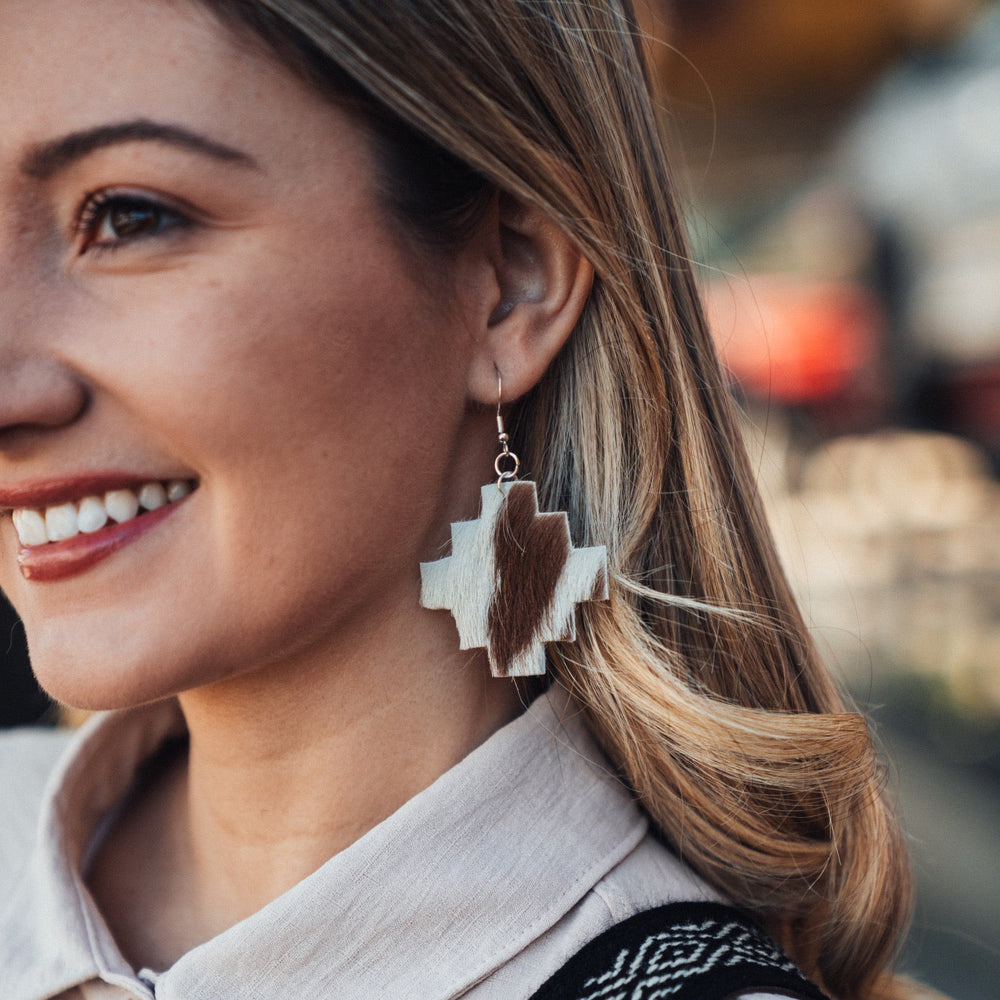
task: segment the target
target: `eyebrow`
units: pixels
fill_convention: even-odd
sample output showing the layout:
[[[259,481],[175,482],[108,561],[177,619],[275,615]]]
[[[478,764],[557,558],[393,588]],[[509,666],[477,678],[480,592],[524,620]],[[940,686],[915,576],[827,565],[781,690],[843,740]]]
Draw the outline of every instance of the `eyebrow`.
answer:
[[[107,125],[71,133],[58,139],[35,146],[23,157],[20,165],[22,173],[40,180],[46,180],[96,151],[110,146],[139,141],[164,143],[207,156],[219,161],[259,169],[255,160],[247,154],[180,126],[140,119]]]

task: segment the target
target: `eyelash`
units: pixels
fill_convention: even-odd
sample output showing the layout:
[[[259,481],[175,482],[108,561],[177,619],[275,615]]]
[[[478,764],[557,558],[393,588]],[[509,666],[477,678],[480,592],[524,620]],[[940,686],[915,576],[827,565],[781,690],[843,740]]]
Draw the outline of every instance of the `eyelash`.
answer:
[[[192,224],[191,220],[178,211],[152,196],[127,192],[101,191],[86,196],[77,213],[74,228],[76,237],[81,240],[80,253],[113,251],[135,242],[155,238],[175,229],[186,228]],[[98,239],[97,235],[115,209],[124,209],[150,215],[155,219],[152,231],[143,231],[130,235],[120,235],[112,238]]]

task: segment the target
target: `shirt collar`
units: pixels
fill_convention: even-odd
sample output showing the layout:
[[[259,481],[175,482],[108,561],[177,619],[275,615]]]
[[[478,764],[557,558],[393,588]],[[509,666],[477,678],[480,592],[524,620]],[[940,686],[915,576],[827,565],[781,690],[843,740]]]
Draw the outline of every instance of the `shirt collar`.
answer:
[[[415,982],[426,1000],[446,1000],[485,978],[556,923],[574,904],[643,838],[647,822],[598,749],[562,688],[554,688],[452,769],[304,881],[254,915],[193,950],[157,978],[156,997],[165,1000],[226,1000],[258,995],[278,998],[317,995],[333,998],[412,995]],[[13,1000],[38,1000],[96,976],[129,989],[137,996],[150,996],[118,953],[80,878],[80,860],[97,822],[124,795],[140,762],[182,724],[174,703],[106,716],[88,725],[53,776],[41,819],[39,840],[26,877],[0,924],[0,968],[20,970],[4,992]]]

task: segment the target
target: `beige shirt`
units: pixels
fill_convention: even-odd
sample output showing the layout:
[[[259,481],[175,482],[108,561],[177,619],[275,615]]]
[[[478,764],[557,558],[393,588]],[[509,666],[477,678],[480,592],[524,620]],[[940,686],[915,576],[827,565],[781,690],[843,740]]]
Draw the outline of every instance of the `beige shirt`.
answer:
[[[182,956],[169,970],[135,972],[122,957],[84,885],[83,872],[88,852],[143,761],[170,734],[183,729],[179,709],[170,702],[92,719],[77,735],[24,732],[0,738],[0,996],[5,1000],[127,1000],[230,1000],[326,998],[333,1000],[441,1000],[458,996],[481,1000],[524,999],[586,942],[625,916],[669,901],[719,898],[649,834],[646,820],[560,691],[554,691],[536,700],[528,710],[375,828],[264,909]]]

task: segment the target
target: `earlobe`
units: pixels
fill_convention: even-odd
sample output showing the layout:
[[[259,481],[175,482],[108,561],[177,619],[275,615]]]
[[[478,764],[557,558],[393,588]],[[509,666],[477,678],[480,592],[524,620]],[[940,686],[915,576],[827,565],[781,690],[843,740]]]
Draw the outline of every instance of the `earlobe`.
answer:
[[[495,228],[491,241],[498,298],[486,318],[480,344],[469,373],[469,397],[481,403],[495,402],[497,370],[503,373],[505,403],[528,392],[539,380],[569,338],[585,306],[593,281],[593,267],[565,233],[539,210],[501,192],[492,221]]]

